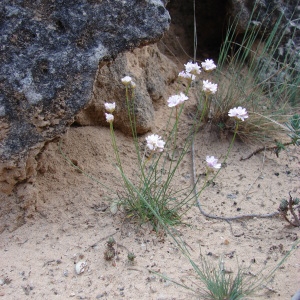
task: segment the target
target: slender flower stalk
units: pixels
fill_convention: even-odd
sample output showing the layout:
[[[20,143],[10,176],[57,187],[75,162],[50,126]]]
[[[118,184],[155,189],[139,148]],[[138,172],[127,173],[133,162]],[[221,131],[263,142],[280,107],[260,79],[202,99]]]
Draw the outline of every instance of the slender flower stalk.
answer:
[[[241,119],[237,119],[235,126],[234,133],[231,141],[226,154],[223,164],[225,164],[227,160],[232,148],[238,131],[239,125],[239,120]],[[218,170],[214,175],[212,179],[211,179],[213,182],[214,178],[216,178],[219,173],[221,169],[222,164],[221,163],[219,167],[219,164],[216,162],[219,161],[212,156],[212,157],[207,156],[206,159],[207,163],[215,166],[214,168]],[[198,194],[198,197],[200,194],[206,186],[208,181],[207,178],[204,185],[204,186]],[[243,110],[244,115],[245,117],[245,112],[247,115],[246,109]],[[237,116],[232,116],[235,117]],[[206,175],[208,175],[207,173]]]
[[[247,118],[248,118],[248,114],[246,109],[241,107],[236,108],[235,106],[234,108],[229,110],[228,115],[236,119],[236,121],[233,138],[229,147],[226,155],[225,160],[226,161],[231,150],[238,131],[239,123],[240,120],[243,121]]]
[[[214,94],[217,92],[217,84],[211,83],[211,82],[207,80],[203,80],[203,85],[202,89],[205,94],[205,102],[203,110],[204,110],[204,117],[206,120],[210,111],[211,103],[211,102],[209,98],[209,95]]]

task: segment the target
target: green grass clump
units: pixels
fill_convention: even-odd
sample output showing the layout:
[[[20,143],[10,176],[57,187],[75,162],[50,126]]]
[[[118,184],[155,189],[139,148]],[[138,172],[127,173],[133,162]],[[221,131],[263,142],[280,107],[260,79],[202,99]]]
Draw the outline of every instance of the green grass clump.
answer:
[[[238,34],[238,16],[230,25],[220,50],[216,80],[219,86],[218,91],[212,102],[212,121],[220,131],[233,131],[234,124],[227,114],[230,108],[239,106],[246,107],[250,117],[239,129],[238,135],[245,141],[254,140],[266,143],[274,140],[278,133],[287,134],[288,130],[284,125],[291,117],[294,111],[299,109],[299,100],[300,70],[297,66],[299,57],[288,52],[279,60],[280,49],[285,37],[288,24],[283,24],[284,16],[283,12],[276,18],[276,22],[271,27],[270,20],[274,20],[274,11],[269,11],[263,21],[257,21],[260,13],[258,4],[253,11],[244,34]],[[291,34],[292,38],[296,33],[296,27]],[[271,31],[266,29],[272,27]]]

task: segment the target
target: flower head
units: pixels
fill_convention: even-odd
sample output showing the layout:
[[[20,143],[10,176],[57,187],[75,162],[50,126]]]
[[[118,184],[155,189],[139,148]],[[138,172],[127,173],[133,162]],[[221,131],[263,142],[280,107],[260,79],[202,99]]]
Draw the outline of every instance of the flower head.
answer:
[[[247,118],[248,118],[248,114],[245,108],[243,108],[239,106],[240,107],[234,107],[234,108],[229,110],[228,115],[228,116],[233,117],[234,117],[243,121]]]
[[[136,83],[132,81],[131,80],[130,85],[132,89],[136,88]]]
[[[185,66],[185,68],[186,72],[194,75],[197,75],[201,73],[200,67],[197,63],[193,63],[189,62],[183,66]]]
[[[221,168],[221,164],[219,162],[218,164],[218,159],[213,156],[206,156],[206,161],[209,168],[213,168],[217,169]]]
[[[213,70],[217,68],[215,67],[217,67],[212,59],[206,59],[205,61],[201,63],[203,69],[208,72]]]
[[[147,146],[151,151],[154,151],[159,150],[157,151],[162,152],[164,148],[165,143],[162,139],[161,137],[156,134],[153,134],[146,137]]]
[[[181,92],[179,95],[174,95],[170,97],[169,98],[167,101],[168,102],[168,106],[170,107],[174,107],[184,102],[184,101],[188,100],[188,98],[185,94]]]
[[[106,103],[104,104],[106,111],[109,111],[107,112],[112,113],[115,109],[115,105],[116,107],[115,103],[116,102],[112,103]]]
[[[181,71],[178,75],[178,77],[182,79],[186,79],[190,81],[194,81],[196,78],[196,76],[192,74],[185,71]]]
[[[203,80],[203,86],[202,90],[207,94],[215,94],[217,90],[217,84],[212,83],[207,80]]]
[[[112,114],[106,113],[105,112],[106,120],[108,123],[112,123],[114,120],[114,116]]]
[[[121,81],[125,86],[129,85],[132,81],[132,78],[129,76],[125,76],[125,77],[121,79]]]

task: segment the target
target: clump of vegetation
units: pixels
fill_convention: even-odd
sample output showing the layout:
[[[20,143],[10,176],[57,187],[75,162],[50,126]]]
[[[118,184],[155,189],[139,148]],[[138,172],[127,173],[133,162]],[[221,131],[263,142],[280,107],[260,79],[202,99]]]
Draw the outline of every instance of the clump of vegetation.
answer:
[[[281,202],[278,210],[285,220],[290,224],[296,227],[300,227],[300,199],[298,198],[293,198],[289,192],[289,200],[283,199]]]
[[[117,254],[117,253],[114,247],[116,243],[115,239],[112,237],[110,237],[106,244],[106,248],[104,252],[104,256],[105,260],[110,261],[112,261],[115,257]]]
[[[238,264],[236,273],[235,271],[227,270],[223,259],[220,260],[217,266],[216,266],[201,254],[199,263],[194,262],[187,254],[187,259],[189,260],[194,272],[191,276],[193,285],[191,288],[188,284],[178,282],[169,278],[164,275],[155,273],[159,276],[165,279],[194,292],[197,296],[202,297],[199,299],[216,300],[238,300],[253,296],[259,291],[266,287],[266,286],[271,280],[274,274],[282,265],[296,248],[299,243],[297,240],[292,246],[290,250],[286,252],[284,256],[274,268],[267,270],[264,268],[258,272],[251,270],[251,265],[246,268]]]
[[[238,27],[239,15],[229,26],[224,42],[221,47],[216,74],[216,80],[219,86],[218,91],[212,101],[211,121],[222,132],[234,132],[234,124],[227,114],[228,110],[235,106],[246,107],[250,116],[249,121],[242,124],[237,135],[244,141],[259,141],[263,143],[274,142],[280,132],[286,135],[288,129],[282,125],[290,119],[293,112],[299,108],[299,101],[295,100],[299,97],[300,70],[295,69],[298,58],[296,54],[292,57],[288,55],[280,61],[276,55],[286,34],[288,23],[283,26],[284,13],[278,16],[273,27],[268,23],[275,19],[272,16],[273,11],[269,11],[269,16],[262,21],[255,20],[255,16],[259,16],[259,6],[256,2],[246,30],[242,36],[238,34]],[[263,28],[272,27],[271,33]],[[295,26],[293,34],[297,31]]]
[[[129,252],[127,256],[129,262],[132,263],[133,263],[136,257],[136,256],[133,252]]]
[[[189,149],[202,119],[205,119],[210,105],[210,95],[214,94],[217,90],[217,85],[207,81],[203,81],[203,86],[202,90],[206,100],[202,107],[202,111],[197,111],[192,125],[183,142],[183,145],[179,145],[178,131],[180,124],[180,118],[182,114],[185,102],[189,99],[188,94],[192,83],[196,80],[196,76],[200,74],[202,68],[196,63],[188,62],[185,66],[185,70],[179,73],[179,80],[185,82],[186,88],[183,92],[170,96],[167,102],[170,109],[170,113],[167,120],[166,133],[162,136],[158,134],[151,134],[146,137],[144,150],[141,149],[136,130],[135,102],[134,95],[137,87],[133,80],[130,76],[125,76],[121,80],[125,87],[125,94],[127,110],[131,126],[133,139],[137,155],[136,178],[132,179],[127,176],[124,172],[113,126],[114,118],[115,103],[105,103],[106,119],[110,126],[112,145],[116,159],[116,167],[119,171],[123,180],[124,192],[119,194],[118,206],[122,206],[129,217],[138,219],[141,223],[150,222],[156,232],[163,230],[164,232],[170,226],[180,224],[182,216],[187,212],[186,205],[194,201],[194,196],[191,188],[177,188],[172,185],[174,179],[182,161]],[[204,71],[210,72],[217,68],[212,60],[207,60],[201,64]],[[113,202],[111,210],[115,211],[116,206],[116,202]],[[238,113],[233,116],[237,117]]]

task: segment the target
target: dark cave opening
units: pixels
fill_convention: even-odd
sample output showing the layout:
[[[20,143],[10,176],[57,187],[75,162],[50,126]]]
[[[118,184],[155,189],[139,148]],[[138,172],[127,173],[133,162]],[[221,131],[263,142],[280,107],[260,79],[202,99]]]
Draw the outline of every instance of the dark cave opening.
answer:
[[[228,21],[229,0],[196,0],[195,5],[196,28],[197,38],[197,46],[196,55],[197,59],[213,58],[217,58],[219,53],[220,47],[225,38]],[[194,4],[193,0],[173,0],[168,3],[167,8],[171,16],[171,30],[175,31],[175,36],[177,35],[182,37],[179,47],[182,47],[185,52],[192,58],[194,54]]]

